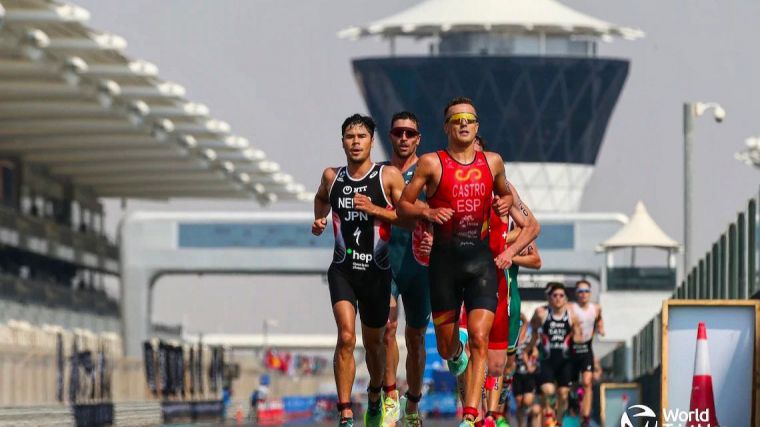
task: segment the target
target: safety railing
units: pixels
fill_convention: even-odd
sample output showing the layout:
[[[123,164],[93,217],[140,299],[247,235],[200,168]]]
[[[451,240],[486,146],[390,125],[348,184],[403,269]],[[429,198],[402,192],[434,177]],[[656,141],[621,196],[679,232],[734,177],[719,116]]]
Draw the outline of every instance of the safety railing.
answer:
[[[62,308],[71,310],[108,316],[118,316],[120,308],[117,301],[110,298],[104,292],[88,290],[74,290],[68,287],[56,283],[25,279],[5,274],[0,274],[0,298],[27,304],[33,304],[55,308]]]
[[[711,248],[688,272],[685,278],[675,290],[671,299],[744,299],[760,297],[760,216],[758,210],[760,203],[760,193],[747,202],[746,208],[738,213],[736,221],[732,222]],[[660,365],[661,351],[661,312],[644,326],[632,340],[632,367],[633,379],[651,373]]]
[[[76,231],[67,226],[59,224],[45,219],[23,214],[14,209],[0,206],[0,227],[17,232],[15,238],[5,237],[4,244],[29,250],[66,261],[84,265],[88,267],[105,271],[117,275],[119,254],[117,246],[102,235]]]

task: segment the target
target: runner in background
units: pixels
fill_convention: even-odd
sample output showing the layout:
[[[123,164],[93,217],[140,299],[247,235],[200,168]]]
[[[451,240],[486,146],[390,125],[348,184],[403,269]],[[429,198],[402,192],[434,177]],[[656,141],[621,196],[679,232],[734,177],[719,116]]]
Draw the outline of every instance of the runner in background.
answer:
[[[405,425],[411,427],[421,426],[422,422],[418,409],[419,402],[422,396],[422,384],[426,358],[425,345],[425,335],[431,312],[428,275],[429,252],[432,240],[429,222],[420,220],[413,231],[401,226],[393,226],[389,246],[392,277],[390,312],[384,338],[386,349],[386,365],[384,379],[384,395],[385,417],[383,422],[385,426],[393,426],[402,416]],[[418,159],[416,151],[421,139],[418,119],[412,112],[403,111],[392,115],[389,137],[392,148],[391,160],[386,163],[400,170],[405,183],[410,181],[416,169]],[[399,297],[403,303],[406,323],[404,332],[407,351],[405,367],[408,387],[406,394],[399,400],[399,392],[396,388],[396,382],[399,354],[396,338],[398,323],[398,305]],[[424,193],[420,198],[424,200]]]
[[[521,334],[516,353],[515,369],[513,374],[512,389],[516,404],[516,415],[518,427],[522,427],[526,426],[526,418],[530,418],[532,427],[540,427],[540,406],[535,404],[536,382],[536,378],[538,370],[538,359],[539,353],[536,347],[529,348],[528,344],[533,333],[526,316],[521,313],[520,317],[523,324],[521,328]]]
[[[517,277],[520,266],[536,269],[541,269],[541,260],[536,243],[533,241],[517,255],[513,259],[513,264],[506,270],[497,269],[497,275],[499,286],[498,303],[493,325],[489,335],[488,368],[485,384],[485,411],[484,423],[486,427],[496,425],[500,427],[509,427],[505,414],[507,392],[511,382],[514,368],[517,343],[520,335],[521,327],[520,313],[521,301]],[[489,223],[489,246],[495,258],[517,240],[522,230],[510,215],[500,217],[492,211]],[[476,150],[483,151],[487,149],[487,141],[478,134],[475,141]],[[535,219],[527,206],[523,205],[524,212],[529,217]],[[512,188],[513,193],[517,194],[516,189]],[[464,323],[466,331],[466,319],[460,326]]]
[[[557,282],[550,282],[547,286],[546,292],[549,304],[536,308],[531,321],[531,326],[536,333],[532,334],[529,346],[531,348],[538,344],[540,356],[540,364],[539,383],[541,390],[543,411],[542,416],[545,427],[552,427],[561,425],[563,417],[568,405],[569,387],[575,372],[570,350],[573,336],[579,332],[579,323],[575,316],[568,307],[566,290],[564,284]]]
[[[601,306],[591,301],[591,284],[585,280],[576,281],[575,290],[576,302],[570,303],[569,307],[579,322],[579,328],[573,338],[572,351],[571,350],[575,371],[574,378],[580,378],[580,387],[578,394],[581,401],[580,414],[582,427],[590,427],[590,417],[593,399],[593,375],[595,367],[594,356],[592,344],[595,334],[605,335]]]

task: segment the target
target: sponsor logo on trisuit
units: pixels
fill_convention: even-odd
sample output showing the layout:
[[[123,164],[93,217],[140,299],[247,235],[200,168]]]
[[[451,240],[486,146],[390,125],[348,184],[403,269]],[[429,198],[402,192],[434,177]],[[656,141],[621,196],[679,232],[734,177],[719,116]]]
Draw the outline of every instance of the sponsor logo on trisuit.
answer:
[[[478,169],[470,169],[465,172],[465,171],[461,169],[457,169],[454,175],[456,180],[461,181],[467,181],[473,178],[479,180],[482,176],[482,172]]]
[[[346,250],[348,254],[351,255],[353,260],[365,263],[369,263],[373,258],[373,254],[360,253],[350,248]]]

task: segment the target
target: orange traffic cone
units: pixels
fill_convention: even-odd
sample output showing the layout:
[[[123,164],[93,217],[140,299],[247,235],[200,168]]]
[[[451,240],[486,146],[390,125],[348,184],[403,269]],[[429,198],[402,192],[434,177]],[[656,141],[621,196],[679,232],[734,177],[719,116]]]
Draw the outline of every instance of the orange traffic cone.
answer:
[[[712,377],[710,372],[708,347],[706,329],[704,322],[699,322],[698,329],[694,370],[690,403],[690,411],[692,414],[687,427],[719,427],[716,413],[712,382]]]

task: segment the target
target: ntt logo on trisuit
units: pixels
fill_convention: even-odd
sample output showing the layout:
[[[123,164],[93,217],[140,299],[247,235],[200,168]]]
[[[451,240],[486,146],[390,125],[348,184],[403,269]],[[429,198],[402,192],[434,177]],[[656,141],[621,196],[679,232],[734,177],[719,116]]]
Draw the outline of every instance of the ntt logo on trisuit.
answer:
[[[663,417],[664,422],[660,425],[655,412],[647,406],[643,405],[632,405],[623,413],[620,423],[620,427],[634,427],[639,424],[632,422],[631,418],[640,418],[646,422],[642,427],[720,427],[716,424],[710,424],[710,418],[709,409],[701,410],[693,410],[687,411],[676,409],[669,410],[663,409]],[[627,413],[632,412],[631,417]]]

